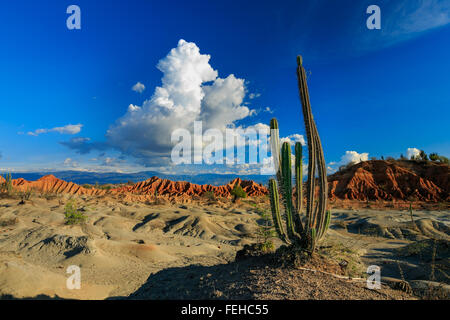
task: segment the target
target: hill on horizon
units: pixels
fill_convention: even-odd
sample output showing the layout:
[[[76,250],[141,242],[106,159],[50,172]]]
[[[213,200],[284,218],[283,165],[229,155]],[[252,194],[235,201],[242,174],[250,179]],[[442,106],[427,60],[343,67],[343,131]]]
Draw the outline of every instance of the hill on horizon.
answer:
[[[204,174],[188,175],[166,174],[153,171],[145,171],[134,173],[104,172],[93,172],[70,170],[65,171],[53,171],[31,172],[23,172],[25,173],[15,172],[11,173],[13,179],[17,179],[22,178],[29,181],[35,181],[47,175],[52,175],[59,179],[72,182],[80,185],[87,184],[95,185],[97,183],[101,185],[106,184],[119,184],[126,183],[130,181],[134,183],[147,180],[155,176],[164,179],[175,181],[185,181],[200,185],[207,184],[217,186],[224,185],[237,178],[241,178],[244,180],[251,180],[264,185],[267,184],[271,176],[269,175],[246,175],[224,174]]]
[[[347,166],[339,171],[328,176],[328,195],[330,200],[385,201],[414,201],[437,202],[450,202],[450,185],[449,181],[450,171],[450,166],[440,162],[409,160],[370,160]],[[205,192],[200,186],[215,187],[229,185],[235,181],[245,180],[249,182],[260,184],[258,195],[267,193],[266,183],[273,176],[251,175],[233,175],[205,174],[192,176],[182,175],[163,175],[151,171],[132,174],[99,173],[70,171],[64,171],[44,176],[52,176],[69,185],[69,188],[79,188],[75,185],[92,184],[92,180],[101,184],[122,184],[132,181],[130,190],[121,189],[120,191],[131,191],[136,194],[143,193],[142,187],[151,180],[153,189],[156,181],[158,181],[158,189],[162,180],[165,187],[159,190],[166,190],[168,194],[191,194],[187,191],[193,185],[198,185],[196,195]],[[13,174],[13,179],[29,181],[36,181],[45,175],[41,173],[29,173],[27,174]]]

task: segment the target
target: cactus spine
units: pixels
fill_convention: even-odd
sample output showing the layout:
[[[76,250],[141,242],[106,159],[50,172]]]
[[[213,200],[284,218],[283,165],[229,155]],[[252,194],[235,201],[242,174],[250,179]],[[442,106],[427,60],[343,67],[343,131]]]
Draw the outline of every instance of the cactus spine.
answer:
[[[270,144],[279,188],[277,188],[275,179],[271,179],[269,184],[272,212],[276,229],[281,239],[287,243],[297,243],[302,247],[313,252],[317,243],[324,235],[329,226],[331,218],[331,211],[326,211],[327,201],[327,179],[325,162],[320,138],[312,115],[305,70],[302,65],[302,57],[297,56],[297,74],[300,97],[308,144],[308,172],[306,193],[307,199],[306,210],[304,225],[301,218],[303,207],[302,203],[303,195],[302,182],[303,178],[302,145],[296,142],[295,149],[295,203],[292,196],[291,148],[288,142],[283,143],[280,155],[280,147],[278,121],[272,118],[270,125],[271,129]],[[278,189],[283,200],[286,216],[287,234],[283,230],[281,215],[279,211]],[[315,199],[316,179],[316,171],[318,176],[317,182],[319,190],[318,199]]]

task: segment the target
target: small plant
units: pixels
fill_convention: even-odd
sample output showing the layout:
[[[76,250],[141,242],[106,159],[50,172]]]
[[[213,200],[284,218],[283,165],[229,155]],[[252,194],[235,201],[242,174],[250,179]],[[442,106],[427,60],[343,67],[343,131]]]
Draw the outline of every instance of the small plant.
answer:
[[[30,200],[30,199],[33,194],[33,193],[32,189],[28,189],[24,191],[21,191],[17,193],[18,195],[21,199],[20,204],[24,204],[26,200],[27,201]]]
[[[113,188],[112,187],[110,184],[105,184],[103,185],[96,185],[96,189],[104,190],[108,191]]]
[[[78,205],[74,199],[70,199],[66,204],[64,208],[65,214],[65,223],[69,225],[83,223],[87,218],[84,214],[78,207]]]
[[[55,193],[47,192],[42,192],[40,196],[41,198],[45,198],[47,200],[53,200],[58,197],[57,196]]]
[[[245,198],[247,197],[247,193],[245,192],[241,186],[236,184],[232,190],[231,193],[232,196],[233,194],[233,202],[238,204],[241,198]]]
[[[12,182],[12,178],[11,173],[10,173],[6,175],[4,179],[6,180],[4,182],[0,184],[0,192],[3,192],[8,194],[8,195],[12,194],[13,189]]]
[[[422,150],[420,150],[420,155],[419,153],[420,160],[427,161],[428,161],[428,157],[426,153]]]
[[[215,192],[210,191],[206,191],[203,195],[203,197],[207,199],[208,201],[213,202],[217,202],[217,199],[214,193]]]
[[[157,189],[155,189],[153,197],[153,203],[154,205],[158,205],[164,203],[158,198],[159,196],[159,194]]]
[[[419,230],[414,220],[413,215],[412,204],[410,203],[409,207],[409,211],[412,224],[413,229],[418,230]]]
[[[264,253],[270,252],[274,250],[274,244],[272,240],[276,235],[274,228],[271,222],[271,215],[265,211],[261,209],[261,213],[260,215],[263,222],[259,226],[257,233],[258,237],[258,242],[257,246],[260,251]]]

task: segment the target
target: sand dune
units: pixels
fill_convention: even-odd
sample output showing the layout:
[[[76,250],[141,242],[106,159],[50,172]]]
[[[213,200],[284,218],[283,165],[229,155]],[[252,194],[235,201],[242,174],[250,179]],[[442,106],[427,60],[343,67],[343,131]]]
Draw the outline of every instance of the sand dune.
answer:
[[[241,202],[238,206],[229,201],[210,202],[205,199],[183,205],[174,203],[160,204],[119,200],[107,195],[78,195],[60,194],[49,197],[45,194],[36,194],[22,204],[19,198],[3,197],[0,202],[0,295],[19,297],[34,297],[40,295],[52,297],[83,299],[103,299],[109,297],[126,297],[132,294],[137,297],[140,290],[153,275],[168,270],[182,269],[194,265],[215,268],[220,265],[229,266],[242,246],[258,241],[257,231],[261,222],[260,211],[270,209],[267,199],[250,198]],[[354,261],[351,272],[360,277],[365,265],[376,263],[385,266],[387,275],[399,279],[396,259],[403,259],[404,268],[417,279],[428,280],[428,275],[416,270],[430,270],[412,256],[400,256],[395,254],[395,250],[435,236],[448,242],[450,215],[448,211],[414,211],[415,228],[411,224],[410,216],[408,211],[355,210],[333,209],[333,223],[325,244],[332,243],[335,248],[344,245],[352,248],[337,251],[329,256],[338,261]],[[78,225],[66,225],[64,219],[64,206],[72,196],[88,218],[85,223]],[[67,268],[70,264],[80,266],[82,274],[82,290],[70,290],[66,288]],[[351,296],[348,285],[342,282],[343,297]],[[270,291],[254,297],[270,297]],[[201,288],[191,288],[185,292],[196,290],[201,294]],[[445,282],[444,276],[437,275],[437,280]],[[441,263],[442,270],[447,273],[446,264]],[[299,292],[299,297],[304,297],[309,293]],[[282,243],[275,239],[276,246]]]

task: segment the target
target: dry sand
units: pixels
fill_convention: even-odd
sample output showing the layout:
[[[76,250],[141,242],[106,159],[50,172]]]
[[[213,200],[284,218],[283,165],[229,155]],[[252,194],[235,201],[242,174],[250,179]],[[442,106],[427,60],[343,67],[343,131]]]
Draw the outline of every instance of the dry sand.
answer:
[[[297,291],[276,283],[282,270],[267,268],[254,262],[233,262],[237,251],[244,245],[256,242],[256,231],[261,220],[258,207],[268,209],[268,204],[247,200],[237,205],[230,202],[177,204],[130,203],[105,197],[73,196],[88,217],[87,223],[79,225],[64,225],[64,206],[70,196],[35,195],[23,205],[16,199],[0,198],[0,296],[17,298],[34,297],[53,297],[85,299],[126,298],[191,298],[320,299],[376,299],[380,298],[395,299],[414,298],[404,293],[384,287],[378,292],[370,291],[361,284],[306,271],[292,270],[284,273],[298,289],[307,284],[309,289]],[[353,276],[362,276],[367,264],[378,264],[382,266],[382,276],[401,278],[397,273],[399,259],[404,265],[406,276],[428,279],[420,261],[415,261],[411,255],[399,255],[396,250],[431,236],[449,240],[450,211],[434,212],[418,211],[413,214],[418,231],[411,231],[410,218],[406,211],[343,210],[333,209],[333,225],[320,251],[338,262],[346,263],[344,269]],[[70,265],[81,266],[81,290],[66,289],[67,269]],[[448,256],[444,256],[441,265],[442,272],[435,270],[435,280],[449,284],[442,274],[448,271]],[[239,279],[228,275],[240,267]],[[343,289],[328,289],[332,282],[334,287]],[[205,282],[212,285],[198,285]]]

